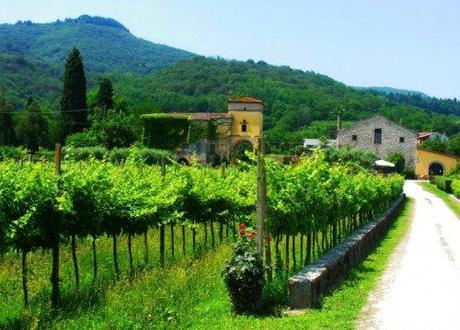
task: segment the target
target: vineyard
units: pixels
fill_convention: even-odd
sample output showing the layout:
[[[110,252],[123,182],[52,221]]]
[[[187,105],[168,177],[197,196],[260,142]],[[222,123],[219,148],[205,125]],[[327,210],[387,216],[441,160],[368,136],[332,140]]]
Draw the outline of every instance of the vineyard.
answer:
[[[217,168],[196,165],[187,167],[174,164],[147,165],[137,156],[119,164],[97,160],[81,161],[63,161],[61,174],[56,175],[53,164],[48,162],[4,161],[0,163],[0,252],[21,264],[23,301],[26,308],[33,300],[28,291],[28,259],[44,254],[51,259],[51,308],[59,308],[61,279],[59,273],[63,250],[70,252],[75,291],[79,291],[82,276],[95,282],[101,277],[114,279],[135,274],[141,257],[142,264],[163,267],[175,260],[198,257],[204,249],[213,249],[236,238],[239,224],[254,225],[256,206],[256,168],[249,164]],[[402,193],[403,179],[399,176],[382,177],[353,166],[326,163],[323,153],[319,152],[295,166],[285,165],[266,159],[267,193],[267,211],[265,245],[265,263],[269,280],[273,273],[290,273],[315,260],[354,231],[370,221]],[[98,244],[106,246],[109,240],[111,250],[112,270],[100,266]],[[81,274],[78,249],[88,251],[85,259],[91,259],[91,274]],[[142,244],[143,254],[133,253],[133,242],[138,246]],[[123,259],[126,251],[127,260],[121,267],[119,259]]]

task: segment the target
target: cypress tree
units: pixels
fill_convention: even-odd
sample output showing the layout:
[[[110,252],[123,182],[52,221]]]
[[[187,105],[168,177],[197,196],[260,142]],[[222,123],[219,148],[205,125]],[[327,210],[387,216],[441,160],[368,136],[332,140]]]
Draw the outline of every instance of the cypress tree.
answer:
[[[112,82],[107,78],[105,78],[101,80],[99,84],[99,88],[97,96],[97,106],[105,110],[113,109],[113,89]]]
[[[17,135],[19,139],[25,147],[33,152],[38,151],[39,147],[45,145],[47,140],[48,132],[48,123],[47,118],[43,115],[41,111],[40,106],[37,101],[30,99],[26,107],[24,116],[17,126],[16,131]]]
[[[14,132],[13,114],[12,116],[13,107],[7,103],[2,90],[0,90],[0,145],[11,145],[14,143],[15,131]]]
[[[86,82],[84,69],[79,50],[77,48],[73,48],[68,57],[65,65],[64,82],[63,91],[61,101],[61,111],[60,134],[61,142],[65,141],[65,137],[73,133],[79,132],[87,127],[87,117]]]

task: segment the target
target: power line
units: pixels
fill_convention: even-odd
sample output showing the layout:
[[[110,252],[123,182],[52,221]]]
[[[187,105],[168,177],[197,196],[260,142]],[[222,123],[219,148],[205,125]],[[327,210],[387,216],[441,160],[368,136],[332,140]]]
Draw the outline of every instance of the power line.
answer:
[[[55,114],[68,113],[72,113],[83,112],[91,110],[91,109],[87,108],[89,109],[70,110],[64,111],[58,110],[60,111],[41,111],[38,113],[47,114]],[[0,111],[0,114],[23,114],[28,113],[30,112],[24,111]]]

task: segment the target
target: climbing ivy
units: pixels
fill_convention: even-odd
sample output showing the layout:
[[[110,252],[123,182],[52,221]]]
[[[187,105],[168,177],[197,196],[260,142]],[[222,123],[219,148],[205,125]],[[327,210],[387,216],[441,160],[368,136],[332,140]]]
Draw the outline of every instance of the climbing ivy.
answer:
[[[143,135],[143,144],[149,147],[164,149],[173,149],[186,142],[190,123],[190,118],[185,115],[157,114],[147,114],[141,116],[144,128]]]

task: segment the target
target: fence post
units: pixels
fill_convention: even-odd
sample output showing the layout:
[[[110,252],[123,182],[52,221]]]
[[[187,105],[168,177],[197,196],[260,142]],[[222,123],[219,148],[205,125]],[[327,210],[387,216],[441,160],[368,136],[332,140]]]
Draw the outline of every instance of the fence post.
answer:
[[[58,308],[60,302],[59,281],[59,231],[56,236],[52,245],[52,268],[51,281],[52,285],[51,304],[52,309]],[[57,143],[55,146],[55,158],[54,156],[55,164],[55,172],[57,176],[58,184],[59,185],[60,176],[61,172],[62,149],[61,144]]]
[[[160,266],[164,268],[165,262],[165,224],[161,223],[160,226]],[[161,169],[162,183],[164,183],[166,173],[166,169],[165,160],[163,156],[161,159]]]
[[[263,259],[264,224],[266,209],[266,183],[264,163],[263,152],[263,141],[260,136],[257,140],[257,196],[256,213],[257,223],[256,227],[257,237],[256,235],[257,251]]]

